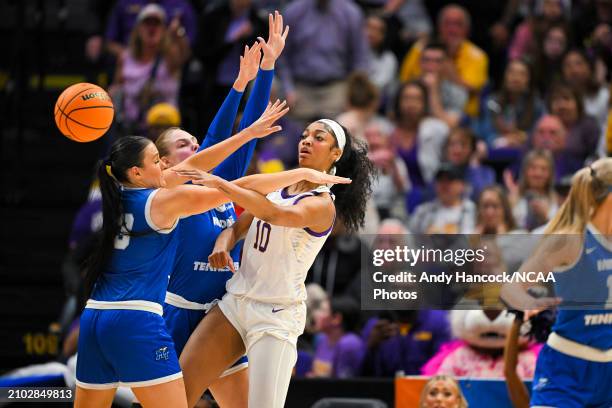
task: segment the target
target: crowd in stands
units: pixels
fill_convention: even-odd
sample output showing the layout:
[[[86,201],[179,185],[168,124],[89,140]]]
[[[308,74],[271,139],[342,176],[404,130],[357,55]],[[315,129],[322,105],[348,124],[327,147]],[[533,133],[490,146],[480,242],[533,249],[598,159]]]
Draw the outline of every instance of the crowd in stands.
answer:
[[[274,96],[285,98],[292,109],[282,121],[283,132],[259,142],[253,172],[277,171],[295,167],[296,149],[303,124],[319,118],[335,118],[368,147],[370,158],[378,170],[364,233],[381,237],[407,233],[482,234],[539,233],[563,203],[571,175],[594,159],[612,153],[612,129],[609,86],[612,64],[612,0],[512,0],[502,1],[374,0],[192,0],[117,0],[107,11],[105,31],[87,40],[87,57],[115,72],[110,89],[118,116],[115,138],[126,132],[156,137],[162,128],[181,125],[195,135],[202,135],[237,75],[241,51],[266,32],[267,12],[279,9],[290,29],[286,47],[276,69]],[[309,272],[309,324],[299,343],[300,355],[295,375],[309,377],[394,376],[398,374],[418,374],[442,346],[454,338],[449,312],[436,310],[365,312],[360,310],[361,253],[371,244],[366,235],[347,235],[338,223]],[[73,251],[100,224],[94,212],[100,196],[93,194],[75,221]],[[507,264],[521,264],[513,257],[512,242],[499,238],[499,248]],[[457,389],[457,384],[441,376],[437,385]]]

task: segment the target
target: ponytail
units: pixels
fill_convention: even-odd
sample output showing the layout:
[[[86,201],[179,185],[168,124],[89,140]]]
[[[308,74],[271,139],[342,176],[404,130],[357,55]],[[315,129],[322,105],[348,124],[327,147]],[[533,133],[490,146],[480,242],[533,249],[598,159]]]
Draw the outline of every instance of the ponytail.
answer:
[[[349,133],[347,129],[343,126],[346,137],[346,143],[341,157],[335,165],[336,169],[336,175],[353,179],[350,184],[336,184],[331,189],[335,196],[335,205],[338,212],[338,216],[346,227],[348,231],[355,231],[364,225],[365,212],[367,202],[372,191],[371,184],[373,176],[375,173],[374,167],[367,155],[367,148],[364,143],[356,141]]]
[[[103,273],[112,255],[115,239],[120,233],[123,227],[126,232],[121,193],[122,189],[121,183],[128,182],[127,170],[132,167],[142,165],[142,157],[144,149],[151,142],[145,138],[137,136],[128,136],[118,140],[112,145],[109,157],[98,162],[96,172],[99,180],[102,199],[103,225],[98,234],[97,241],[93,251],[86,263],[85,286],[85,293],[86,299],[90,297],[96,282]]]
[[[612,158],[605,158],[596,161],[591,166],[583,168],[574,175],[571,188],[567,199],[550,223],[546,229],[545,233],[571,233],[582,234],[594,211],[607,195],[607,190],[608,186],[612,185]]]

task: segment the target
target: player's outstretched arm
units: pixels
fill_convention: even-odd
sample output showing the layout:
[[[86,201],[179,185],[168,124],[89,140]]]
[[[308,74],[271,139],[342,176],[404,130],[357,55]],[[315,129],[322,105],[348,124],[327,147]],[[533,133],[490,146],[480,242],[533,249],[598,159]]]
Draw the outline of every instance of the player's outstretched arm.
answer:
[[[250,126],[232,137],[192,156],[176,166],[164,170],[163,175],[165,183],[165,187],[169,188],[184,184],[188,179],[178,174],[175,170],[182,170],[195,169],[205,171],[209,171],[220,163],[231,154],[244,144],[256,138],[261,138],[281,130],[281,126],[275,126],[273,123],[287,113],[286,102],[281,102],[277,100],[274,104],[269,104],[268,107],[261,117]]]

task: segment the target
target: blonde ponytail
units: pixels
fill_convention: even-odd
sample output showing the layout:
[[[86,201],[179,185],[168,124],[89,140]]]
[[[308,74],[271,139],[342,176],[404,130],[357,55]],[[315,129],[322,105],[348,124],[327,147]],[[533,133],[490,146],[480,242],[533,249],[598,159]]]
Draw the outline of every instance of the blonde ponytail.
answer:
[[[545,233],[551,233],[582,234],[594,211],[606,196],[607,187],[612,184],[612,158],[605,158],[596,161],[591,166],[583,168],[574,175],[571,188],[567,199],[555,216],[551,221],[546,229]]]

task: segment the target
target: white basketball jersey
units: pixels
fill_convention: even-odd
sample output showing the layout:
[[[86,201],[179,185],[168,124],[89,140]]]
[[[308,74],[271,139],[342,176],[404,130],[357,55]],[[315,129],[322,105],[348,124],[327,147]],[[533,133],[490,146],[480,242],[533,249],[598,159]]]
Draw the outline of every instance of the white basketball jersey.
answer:
[[[308,271],[331,231],[332,227],[321,233],[314,232],[306,228],[295,228],[271,225],[255,217],[246,236],[245,240],[240,268],[228,282],[226,286],[227,292],[237,296],[243,296],[257,301],[278,304],[291,304],[306,301],[305,279]],[[285,189],[273,192],[267,195],[267,199],[280,206],[292,206],[304,198],[330,192],[329,186],[321,186],[314,190],[290,196]]]

